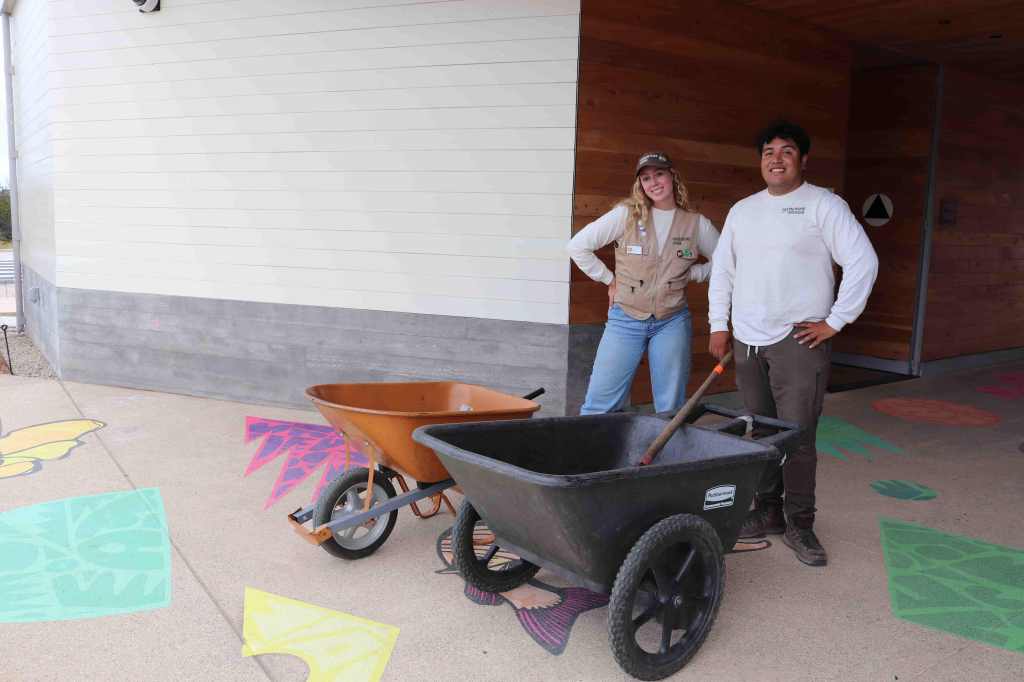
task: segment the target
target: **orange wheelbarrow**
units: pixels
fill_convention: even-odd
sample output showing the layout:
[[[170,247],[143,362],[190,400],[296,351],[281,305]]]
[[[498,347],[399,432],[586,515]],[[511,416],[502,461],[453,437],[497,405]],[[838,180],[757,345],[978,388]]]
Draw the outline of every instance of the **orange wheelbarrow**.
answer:
[[[345,471],[326,486],[314,504],[298,509],[288,515],[289,522],[302,537],[340,558],[356,559],[371,555],[387,540],[395,525],[399,508],[409,504],[417,517],[428,518],[439,512],[443,505],[454,515],[454,510],[444,491],[455,483],[432,450],[413,441],[410,434],[417,428],[425,425],[529,418],[541,406],[531,400],[544,393],[543,387],[523,397],[507,395],[481,386],[452,382],[397,382],[382,383],[325,384],[309,387],[306,393],[329,423],[343,435],[346,449]],[[350,468],[350,444],[357,445],[368,458],[370,466]],[[417,502],[432,498],[433,509],[422,511]],[[403,476],[416,480],[416,488],[411,491]],[[396,494],[394,482],[401,488],[403,494]],[[311,521],[311,530],[304,525]]]

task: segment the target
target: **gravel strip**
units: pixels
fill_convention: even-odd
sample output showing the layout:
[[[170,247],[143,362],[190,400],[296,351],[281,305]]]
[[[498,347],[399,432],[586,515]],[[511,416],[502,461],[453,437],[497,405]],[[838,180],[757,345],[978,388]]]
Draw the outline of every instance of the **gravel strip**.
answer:
[[[26,334],[19,334],[12,328],[7,329],[7,341],[10,351],[10,363],[13,367],[13,373],[18,376],[24,376],[48,378],[56,378],[56,375],[45,358],[38,350]],[[7,348],[4,344],[2,331],[0,333],[0,356],[6,364],[8,360]]]

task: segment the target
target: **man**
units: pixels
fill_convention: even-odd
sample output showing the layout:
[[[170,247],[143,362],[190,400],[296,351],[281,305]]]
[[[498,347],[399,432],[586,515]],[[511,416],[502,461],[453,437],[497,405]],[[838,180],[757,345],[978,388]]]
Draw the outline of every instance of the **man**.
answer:
[[[812,529],[815,517],[816,431],[829,374],[831,338],[862,313],[877,274],[878,260],[869,240],[845,201],[830,191],[803,181],[811,141],[803,128],[783,120],[765,129],[758,138],[761,172],[767,188],[735,204],[729,212],[714,256],[709,288],[710,352],[718,360],[728,351],[730,308],[737,380],[745,408],[753,413],[795,422],[804,429],[797,445],[780,468],[772,467],[756,490],[755,506],[746,519],[739,537],[756,537],[779,533],[801,562],[817,567],[827,564],[827,554]],[[833,261],[844,269],[839,293],[835,296]]]

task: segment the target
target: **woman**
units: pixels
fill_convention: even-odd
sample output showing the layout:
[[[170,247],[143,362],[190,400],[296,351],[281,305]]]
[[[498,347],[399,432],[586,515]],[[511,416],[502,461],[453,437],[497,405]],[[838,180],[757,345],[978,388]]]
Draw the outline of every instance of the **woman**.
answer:
[[[681,177],[666,154],[653,151],[639,158],[631,195],[575,235],[568,245],[569,256],[587,276],[608,285],[609,316],[598,349],[581,414],[601,414],[625,407],[632,380],[645,350],[647,350],[656,412],[675,411],[683,404],[690,371],[691,319],[685,295],[686,282],[708,280],[712,263],[695,264],[701,254],[711,259],[720,234],[707,218],[691,209]],[[594,255],[594,251],[615,241],[615,274]]]

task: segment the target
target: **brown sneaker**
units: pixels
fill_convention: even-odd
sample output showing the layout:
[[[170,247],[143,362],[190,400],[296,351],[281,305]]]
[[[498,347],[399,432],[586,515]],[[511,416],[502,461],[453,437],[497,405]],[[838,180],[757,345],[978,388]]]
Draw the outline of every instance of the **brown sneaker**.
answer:
[[[799,561],[810,566],[823,566],[827,564],[827,554],[812,529],[798,528],[794,526],[788,526],[782,538],[783,543],[794,551]]]
[[[785,519],[781,508],[775,507],[767,507],[749,511],[740,529],[738,539],[757,539],[762,538],[767,534],[777,535],[785,533],[786,529]]]

